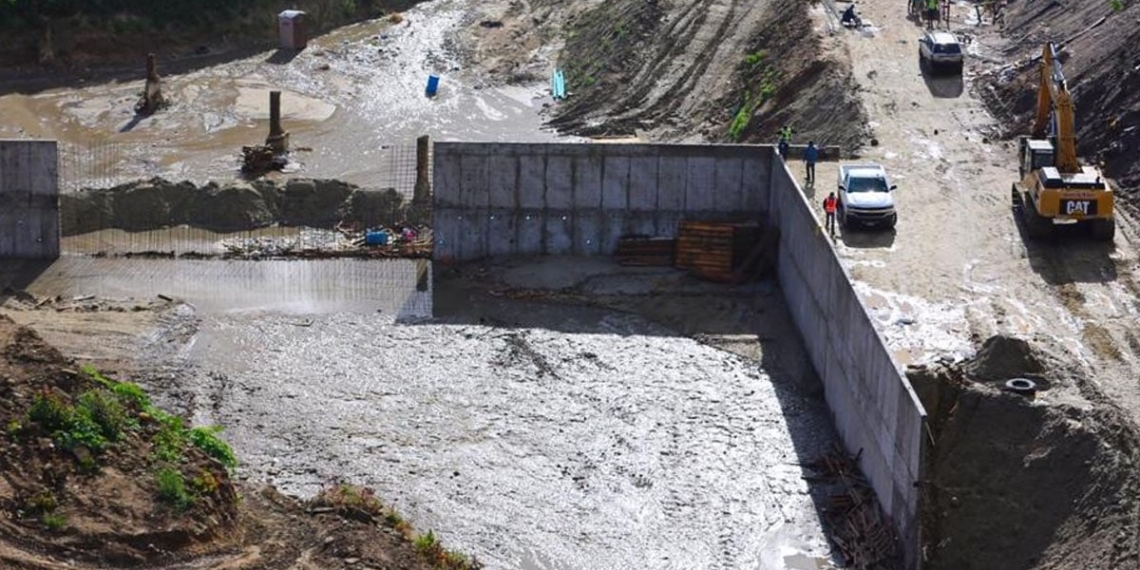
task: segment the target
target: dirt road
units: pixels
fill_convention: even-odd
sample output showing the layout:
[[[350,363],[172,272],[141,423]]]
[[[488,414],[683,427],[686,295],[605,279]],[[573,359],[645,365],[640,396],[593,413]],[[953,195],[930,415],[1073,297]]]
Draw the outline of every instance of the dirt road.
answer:
[[[967,7],[955,7],[953,28],[962,39],[973,40],[964,79],[929,77],[919,72],[917,40],[922,28],[909,19],[900,2],[873,0],[860,4],[861,15],[879,29],[873,38],[847,32],[826,41],[832,49],[847,50],[879,145],[864,149],[864,159],[883,163],[897,180],[900,218],[896,234],[844,233],[840,250],[872,312],[879,318],[888,341],[905,364],[949,355],[958,358],[971,354],[978,342],[996,332],[1026,337],[1085,367],[1091,386],[1060,385],[1045,397],[1051,401],[1099,399],[1094,386],[1140,418],[1140,345],[1134,332],[1138,311],[1136,278],[1138,227],[1134,215],[1119,210],[1115,249],[1085,241],[1063,240],[1054,244],[1028,244],[1011,206],[1010,186],[1017,174],[1014,144],[988,139],[995,122],[969,90],[976,73],[997,57],[998,33],[967,20]],[[819,174],[819,190],[808,190],[817,198],[834,186],[834,167]]]

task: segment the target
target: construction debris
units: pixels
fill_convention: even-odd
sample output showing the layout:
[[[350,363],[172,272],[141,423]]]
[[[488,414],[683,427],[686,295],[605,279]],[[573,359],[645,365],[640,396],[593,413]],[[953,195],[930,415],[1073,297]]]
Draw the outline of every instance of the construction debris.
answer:
[[[289,161],[285,154],[277,154],[270,145],[257,145],[255,146],[242,146],[242,153],[243,157],[241,170],[245,175],[258,176],[274,170],[279,171],[284,169]]]
[[[627,236],[620,239],[615,256],[619,264],[627,266],[656,266],[669,267],[673,265],[675,252],[676,240],[671,238],[636,236]]]
[[[882,513],[874,492],[866,478],[860,472],[857,465],[858,456],[852,457],[838,448],[833,452],[805,465],[818,475],[803,477],[814,483],[830,484],[828,505],[823,509],[831,541],[843,557],[847,567],[863,570],[896,570],[902,567],[899,540],[889,518]]]

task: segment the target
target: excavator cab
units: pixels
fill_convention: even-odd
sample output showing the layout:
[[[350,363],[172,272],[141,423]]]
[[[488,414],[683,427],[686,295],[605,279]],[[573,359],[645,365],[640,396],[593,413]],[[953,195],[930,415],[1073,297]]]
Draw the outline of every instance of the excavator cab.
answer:
[[[1053,45],[1046,44],[1041,60],[1041,78],[1033,137],[1022,137],[1019,146],[1019,173],[1022,181],[1013,185],[1013,199],[1021,204],[1029,239],[1050,238],[1058,225],[1087,225],[1095,240],[1111,242],[1114,238],[1115,229],[1113,192],[1097,168],[1080,164],[1076,151],[1074,106]]]

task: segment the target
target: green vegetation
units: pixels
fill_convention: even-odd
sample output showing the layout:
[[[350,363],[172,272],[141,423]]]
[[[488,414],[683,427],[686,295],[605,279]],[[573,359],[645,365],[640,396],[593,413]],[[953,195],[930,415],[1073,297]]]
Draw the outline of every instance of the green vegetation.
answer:
[[[81,371],[96,384],[94,388],[84,391],[73,401],[64,393],[53,389],[46,389],[35,395],[23,422],[14,418],[7,423],[7,433],[14,438],[29,433],[47,433],[58,446],[75,452],[82,472],[96,472],[100,466],[96,457],[121,440],[128,431],[136,431],[149,441],[152,458],[157,464],[155,474],[160,500],[183,511],[192,505],[195,496],[215,494],[222,483],[212,471],[203,469],[187,483],[178,466],[185,463],[187,446],[192,445],[218,461],[228,470],[237,466],[237,460],[230,446],[217,436],[223,430],[218,426],[187,428],[183,419],[153,406],[145,392],[137,384],[113,381],[89,366]],[[54,495],[46,491],[29,498],[25,503],[24,511],[49,515],[55,510],[57,503]],[[63,517],[49,519],[45,516],[44,523],[51,528],[61,528],[66,522]],[[141,422],[151,424],[144,428]]]
[[[85,448],[95,454],[102,453],[110,443],[117,441],[128,424],[126,412],[112,394],[102,388],[85,392],[77,399],[77,405],[72,405],[60,394],[50,391],[44,391],[35,396],[28,412],[28,421],[36,423],[49,433],[56,444],[70,450]]]
[[[24,504],[24,510],[34,513],[52,513],[58,506],[58,502],[54,494],[48,490],[43,490],[33,495],[26,500]]]
[[[735,111],[729,127],[728,135],[731,141],[736,142],[741,140],[757,110],[761,106],[776,93],[778,86],[778,72],[768,62],[768,50],[761,49],[745,56],[743,63],[743,71],[744,81],[747,87],[759,87],[755,95],[750,88],[746,88],[744,100]]]
[[[170,467],[162,467],[156,474],[159,498],[164,502],[180,510],[186,510],[193,502],[193,497],[187,492],[185,482],[182,473]]]
[[[1110,0],[1110,6],[1113,10],[1118,12],[1124,9],[1125,4],[1123,0]]]
[[[67,519],[63,514],[57,513],[45,513],[42,517],[43,524],[50,530],[62,530],[66,525]]]
[[[192,428],[188,433],[188,439],[192,444],[230,469],[236,467],[237,461],[231,447],[216,436],[224,429],[218,426]]]
[[[197,495],[212,495],[218,490],[220,483],[214,474],[207,470],[203,470],[191,480],[191,486]]]
[[[415,548],[426,560],[437,568],[443,570],[468,570],[482,567],[479,563],[470,560],[462,554],[446,550],[441,544],[433,532],[429,530],[428,532],[415,538],[414,543]]]

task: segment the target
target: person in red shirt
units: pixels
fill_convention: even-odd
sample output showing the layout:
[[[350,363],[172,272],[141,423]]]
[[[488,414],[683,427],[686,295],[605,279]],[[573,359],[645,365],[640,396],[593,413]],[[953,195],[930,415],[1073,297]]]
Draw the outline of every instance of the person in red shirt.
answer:
[[[838,201],[834,192],[832,192],[823,200],[823,205],[826,216],[825,225],[831,237],[835,238],[835,233],[836,213],[838,205]]]

